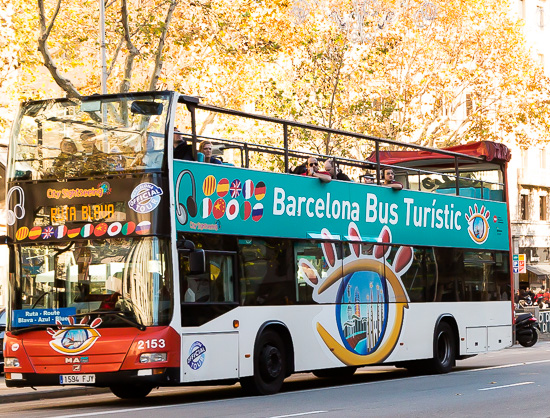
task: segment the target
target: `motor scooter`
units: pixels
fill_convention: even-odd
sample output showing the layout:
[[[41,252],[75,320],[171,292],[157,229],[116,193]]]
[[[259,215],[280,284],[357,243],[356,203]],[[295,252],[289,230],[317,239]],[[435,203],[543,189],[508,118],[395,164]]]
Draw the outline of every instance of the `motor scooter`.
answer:
[[[516,339],[522,346],[526,347],[530,347],[536,344],[538,337],[537,328],[540,333],[540,327],[536,318],[532,313],[528,312],[529,313],[522,313],[516,316],[515,321],[515,325]]]

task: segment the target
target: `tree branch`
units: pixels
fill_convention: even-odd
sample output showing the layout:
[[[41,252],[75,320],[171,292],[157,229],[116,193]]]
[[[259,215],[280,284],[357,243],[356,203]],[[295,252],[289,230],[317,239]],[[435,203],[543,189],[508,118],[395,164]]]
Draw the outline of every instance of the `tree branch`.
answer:
[[[40,36],[38,40],[38,48],[44,59],[44,65],[49,71],[55,81],[66,93],[67,97],[80,98],[81,96],[69,79],[63,76],[59,71],[52,57],[47,44],[47,41],[53,27],[56,18],[60,8],[61,0],[58,0],[54,14],[49,25],[46,25],[46,20],[44,4],[44,0],[38,0],[40,27]]]
[[[122,0],[121,7],[121,19],[124,32],[124,38],[128,51],[128,55],[126,58],[123,79],[120,86],[120,92],[125,93],[130,90],[132,73],[134,62],[135,57],[139,55],[139,51],[133,44],[131,40],[130,30],[129,29],[127,1],[126,0]]]
[[[154,69],[152,74],[150,83],[149,90],[152,91],[156,90],[156,86],[162,70],[163,63],[162,58],[162,54],[168,30],[172,17],[174,11],[177,5],[178,0],[172,0],[170,4],[164,24],[162,33],[160,37],[156,53]]]

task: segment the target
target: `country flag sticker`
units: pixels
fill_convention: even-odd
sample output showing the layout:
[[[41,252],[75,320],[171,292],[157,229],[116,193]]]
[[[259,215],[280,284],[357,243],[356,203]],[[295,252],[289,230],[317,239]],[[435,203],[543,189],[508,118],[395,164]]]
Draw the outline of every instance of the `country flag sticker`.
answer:
[[[202,214],[202,218],[205,219],[209,216],[211,215],[213,207],[212,201],[209,197],[205,197],[202,202],[200,208],[200,213]]]
[[[225,197],[227,194],[229,190],[229,183],[228,179],[224,178],[220,180],[217,186],[217,193],[219,197]]]
[[[214,202],[213,213],[215,219],[219,219],[223,217],[225,213],[226,206],[225,201],[221,198],[217,199],[215,203]]]
[[[122,227],[122,231],[123,235],[128,235],[132,234],[135,230],[135,223],[130,221],[131,222],[128,222]]]
[[[140,235],[144,235],[148,233],[150,231],[151,227],[151,222],[147,221],[141,221],[136,227],[136,228],[135,232]]]
[[[54,234],[54,228],[51,226],[47,226],[43,228],[42,233],[41,235],[43,240],[50,239]]]
[[[60,225],[62,226],[58,226],[56,231],[55,235],[57,239],[61,239],[64,238],[68,231],[68,228],[64,225]]]
[[[34,240],[41,236],[42,230],[43,229],[39,226],[34,226],[29,232],[29,239]]]
[[[242,193],[243,193],[245,199],[250,199],[254,194],[254,185],[251,179],[245,181]]]
[[[27,238],[29,234],[29,228],[24,226],[20,228],[19,228],[17,232],[16,233],[16,239],[20,241],[21,240],[23,240]]]
[[[231,199],[227,205],[226,211],[226,215],[229,220],[232,220],[236,218],[239,214],[239,204],[237,200],[235,199]]]
[[[115,222],[111,224],[110,224],[107,230],[107,234],[112,237],[117,235],[121,232],[122,228],[122,224],[119,222]]]
[[[94,230],[94,226],[91,224],[85,224],[81,229],[81,235],[83,238],[87,238],[91,236]]]
[[[262,218],[263,214],[263,204],[259,203],[256,203],[253,208],[252,211],[252,219],[257,222],[258,221]]]
[[[101,223],[95,227],[94,234],[96,237],[100,237],[104,235],[106,233],[108,228],[106,223]]]
[[[250,202],[246,201],[245,201],[241,207],[240,210],[240,218],[244,221],[246,221],[250,216],[252,212],[252,207]]]
[[[77,237],[80,233],[81,232],[81,228],[74,228],[76,229],[72,229],[68,230],[67,235],[69,238],[73,238]]]
[[[264,182],[261,181],[256,185],[255,190],[255,196],[258,201],[262,200],[264,198],[266,191],[266,187]]]
[[[236,198],[240,196],[242,191],[242,185],[240,180],[238,179],[236,179],[232,181],[230,187],[230,194],[232,198]]]
[[[216,180],[214,176],[210,175],[205,178],[205,179],[203,183],[203,192],[205,196],[211,196],[214,192],[216,189]]]

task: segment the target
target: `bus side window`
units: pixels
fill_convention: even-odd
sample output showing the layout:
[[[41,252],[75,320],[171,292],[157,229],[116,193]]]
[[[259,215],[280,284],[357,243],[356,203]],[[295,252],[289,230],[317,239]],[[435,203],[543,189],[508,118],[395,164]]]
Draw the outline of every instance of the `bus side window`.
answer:
[[[180,252],[180,273],[182,298],[183,302],[234,302],[234,283],[233,260],[232,256],[223,254],[215,254],[207,253],[206,258],[206,269],[205,273],[199,274],[190,274],[189,263],[189,255],[185,252]]]
[[[294,248],[296,291],[296,298],[299,303],[313,303],[313,283],[326,277],[327,271],[330,267],[325,258],[321,242],[311,242],[299,242],[295,243]],[[341,243],[333,243],[336,253],[336,262],[341,268],[343,256]]]
[[[295,303],[294,281],[292,259],[292,245],[290,240],[272,239],[241,240],[239,257],[241,269],[240,288],[240,297],[242,305],[285,305]]]

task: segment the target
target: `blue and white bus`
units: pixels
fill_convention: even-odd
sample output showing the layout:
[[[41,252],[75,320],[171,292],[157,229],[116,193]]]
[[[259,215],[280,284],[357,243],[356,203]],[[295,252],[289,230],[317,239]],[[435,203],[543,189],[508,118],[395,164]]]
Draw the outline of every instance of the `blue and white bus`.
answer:
[[[28,102],[22,105],[11,134],[7,173],[8,238],[10,249],[10,275],[5,357],[6,385],[10,387],[75,384],[109,387],[120,398],[144,397],[156,386],[239,383],[251,393],[270,394],[280,390],[286,377],[297,372],[312,372],[317,376],[350,376],[361,366],[388,364],[428,373],[448,373],[459,359],[512,345],[512,317],[509,225],[505,178],[506,152],[489,158],[485,153],[429,149],[377,138],[210,106],[175,92],[146,92]],[[335,163],[355,181],[324,181],[291,173],[290,166],[313,155],[320,160],[330,157],[288,146],[299,137],[314,138],[330,134],[333,138],[354,141],[374,152],[366,161],[335,156]],[[202,163],[197,144],[208,139],[224,164]],[[397,190],[381,185],[382,169],[391,165],[404,188]],[[173,140],[176,126],[187,141],[187,160],[175,158]],[[358,180],[369,169],[377,181],[367,185]]]

